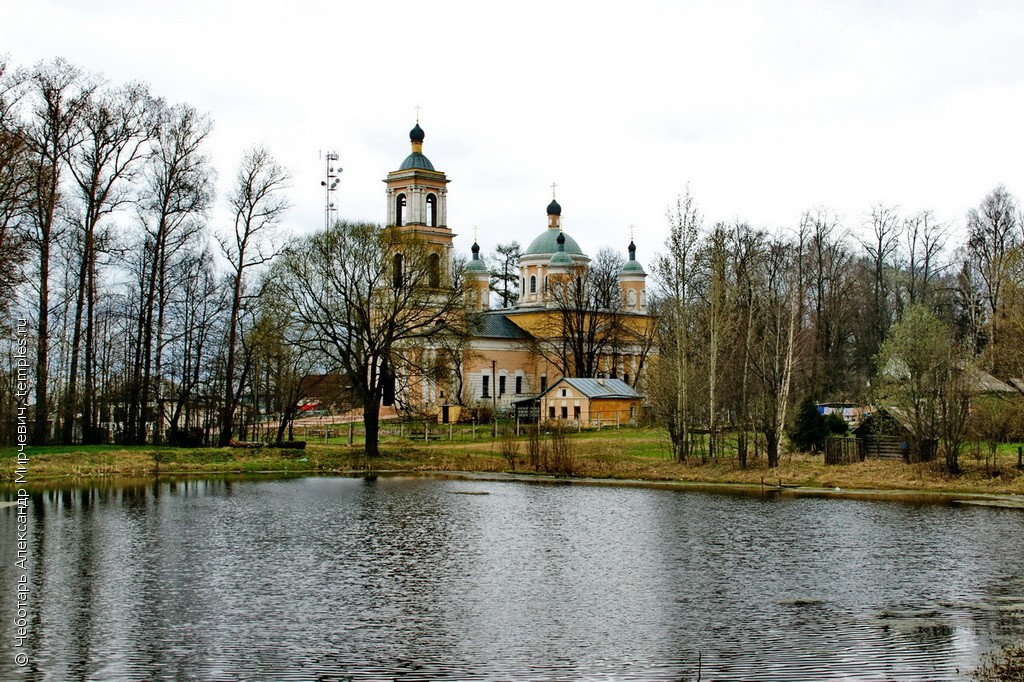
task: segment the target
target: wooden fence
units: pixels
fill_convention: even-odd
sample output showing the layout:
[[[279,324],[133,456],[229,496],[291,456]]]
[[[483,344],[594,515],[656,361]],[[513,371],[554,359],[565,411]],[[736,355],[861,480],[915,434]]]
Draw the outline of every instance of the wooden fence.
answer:
[[[853,437],[831,437],[826,439],[825,448],[825,465],[835,465],[855,463],[863,460],[861,439]]]

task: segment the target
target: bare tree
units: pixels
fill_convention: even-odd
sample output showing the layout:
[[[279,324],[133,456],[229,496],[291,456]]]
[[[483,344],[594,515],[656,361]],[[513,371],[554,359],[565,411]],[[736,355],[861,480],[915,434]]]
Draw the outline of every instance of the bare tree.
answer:
[[[18,88],[21,79],[10,72],[6,59],[0,56],[0,313],[5,312],[11,301],[14,288],[22,279],[24,274],[22,264],[27,248],[23,235],[19,230],[22,221],[26,218],[31,206],[31,183],[32,169],[28,146],[21,130],[22,126],[16,114],[15,107],[19,98]]]
[[[163,354],[165,319],[169,293],[168,269],[177,252],[198,237],[213,197],[212,191],[213,173],[202,147],[213,126],[208,118],[185,104],[174,107],[160,107],[156,125],[154,150],[146,170],[144,191],[139,207],[145,234],[144,252],[149,254],[140,300],[134,363],[135,371],[131,379],[126,429],[129,442],[144,443],[147,437],[144,413],[154,386],[159,392]],[[161,396],[155,395],[154,402],[159,406]]]
[[[659,401],[663,419],[668,427],[675,457],[681,461],[686,461],[691,446],[690,429],[691,410],[690,371],[692,312],[694,295],[691,286],[697,266],[698,233],[703,220],[688,190],[685,196],[678,197],[675,208],[667,213],[671,230],[663,251],[655,265],[654,274],[660,288],[662,334],[661,339],[661,360],[666,366],[665,376],[672,378],[660,392],[663,399]]]
[[[230,442],[234,429],[235,413],[243,384],[237,375],[237,356],[241,341],[240,320],[248,292],[248,281],[251,270],[270,261],[278,252],[272,235],[289,207],[289,202],[283,193],[290,179],[286,170],[276,162],[269,151],[263,147],[257,147],[245,153],[237,174],[234,188],[228,198],[234,217],[233,231],[229,237],[220,239],[221,250],[228,261],[230,269],[228,277],[231,296],[229,304],[225,346],[224,383],[223,402],[221,410],[219,444],[224,447]]]
[[[969,210],[967,216],[969,261],[979,281],[985,305],[985,318],[988,330],[988,343],[993,347],[1001,341],[999,331],[1003,305],[1003,292],[1010,274],[1012,254],[1021,244],[1020,219],[1016,202],[1003,185],[999,185],[986,196],[978,208]],[[994,359],[990,356],[989,368],[994,368]]]
[[[768,464],[772,468],[778,465],[781,442],[786,426],[788,408],[792,391],[792,380],[800,294],[799,271],[793,267],[801,252],[799,244],[793,245],[775,238],[767,243],[763,258],[752,273],[753,285],[751,324],[752,329],[748,354],[752,381],[751,395],[754,406],[754,418],[766,440]]]
[[[839,218],[822,208],[805,213],[801,233],[808,235],[804,244],[806,253],[801,256],[803,274],[807,280],[806,288],[812,303],[811,331],[814,341],[814,350],[810,360],[810,385],[822,395],[829,395],[842,389],[844,380],[851,368],[850,348],[854,323],[851,313],[850,294],[852,256]]]
[[[104,237],[99,231],[102,220],[134,199],[133,184],[147,151],[152,129],[152,103],[147,86],[133,84],[94,95],[80,117],[80,142],[70,153],[68,167],[74,182],[79,208],[76,221],[80,234],[80,258],[70,364],[65,397],[62,442],[71,443],[75,411],[81,409],[83,442],[98,443],[101,437],[94,431],[95,411],[95,355],[94,314],[97,295],[98,254]],[[84,365],[84,382],[81,404],[77,402],[80,356]]]
[[[892,297],[895,289],[893,280],[896,266],[895,260],[899,244],[901,226],[896,208],[879,204],[871,208],[868,224],[871,235],[862,241],[862,246],[867,255],[866,264],[869,270],[870,293],[867,315],[860,320],[861,333],[859,337],[863,361],[870,369],[870,374],[874,374],[873,360],[893,321]]]
[[[379,454],[380,403],[394,390],[396,368],[405,354],[431,346],[433,338],[465,328],[463,313],[464,291],[456,284],[464,280],[454,273],[445,273],[440,287],[433,286],[436,268],[432,248],[418,238],[393,228],[385,230],[373,224],[341,222],[298,243],[287,253],[281,264],[281,276],[275,280],[293,310],[289,331],[293,343],[306,352],[317,353],[328,370],[344,374],[353,380],[353,392],[362,402],[366,438],[366,455],[373,457]]]
[[[564,376],[583,377],[597,377],[605,371],[604,363],[614,366],[613,360],[623,340],[622,323],[622,297],[619,290],[618,275],[622,265],[622,258],[610,249],[601,251],[590,264],[578,263],[565,266],[565,272],[556,275],[552,269],[546,283],[552,313],[540,327],[533,342],[534,350],[557,366]]]
[[[207,251],[185,252],[175,259],[171,271],[177,273],[172,283],[173,289],[180,294],[169,301],[169,313],[171,324],[176,331],[169,339],[167,380],[171,389],[167,421],[169,426],[168,437],[171,443],[199,445],[198,433],[208,420],[204,417],[211,409],[203,403],[211,403],[211,396],[202,394],[203,382],[213,374],[215,340],[219,331],[223,328],[223,312],[226,308],[226,293],[220,285],[214,269],[212,252]]]
[[[61,58],[48,63],[39,63],[25,75],[26,99],[30,114],[22,132],[30,150],[32,194],[30,218],[30,241],[38,252],[36,280],[37,298],[35,417],[32,441],[38,445],[47,442],[50,436],[49,417],[50,413],[49,374],[51,336],[50,327],[51,303],[50,299],[51,257],[58,236],[57,213],[61,198],[61,187],[68,155],[80,140],[80,120],[89,104],[95,84],[78,69]]]
[[[907,305],[926,304],[930,301],[935,281],[946,266],[940,260],[948,238],[948,230],[945,225],[936,223],[931,211],[922,211],[904,220],[903,234],[905,242]]]

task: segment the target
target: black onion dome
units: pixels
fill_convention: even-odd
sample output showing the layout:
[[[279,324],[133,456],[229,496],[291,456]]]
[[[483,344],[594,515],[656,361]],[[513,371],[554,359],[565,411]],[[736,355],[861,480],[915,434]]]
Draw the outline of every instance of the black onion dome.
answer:
[[[559,246],[559,251],[564,251],[564,245],[566,240],[563,232],[559,232],[556,242]]]
[[[635,255],[636,249],[635,243],[631,240],[631,241],[628,247],[628,251],[630,254],[630,260],[635,259]]]
[[[561,215],[561,208],[557,201],[553,199],[547,207],[547,215]]]
[[[425,137],[425,133],[424,132],[417,122],[414,128],[410,131],[409,135],[412,142],[422,143]]]
[[[477,242],[474,242],[471,248],[472,253],[474,254],[474,258],[475,258],[479,255],[480,248]]]

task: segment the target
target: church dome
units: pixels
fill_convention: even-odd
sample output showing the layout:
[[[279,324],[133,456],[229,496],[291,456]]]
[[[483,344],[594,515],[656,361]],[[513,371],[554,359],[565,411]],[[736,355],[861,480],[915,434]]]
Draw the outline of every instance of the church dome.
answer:
[[[628,248],[629,258],[623,266],[620,273],[627,274],[633,274],[644,275],[646,274],[641,264],[635,259],[636,247],[632,239]]]
[[[561,207],[556,200],[552,199],[552,200],[547,207],[546,212],[547,215],[561,215]]]
[[[571,256],[567,253],[563,251],[559,251],[554,253],[548,263],[549,267],[567,266],[571,266],[573,262]]]
[[[466,273],[478,273],[489,274],[488,269],[479,256],[480,247],[475,241],[471,249],[472,253],[472,258],[464,267]]]
[[[432,164],[426,156],[419,152],[413,152],[403,161],[399,170],[422,169],[431,171],[435,170]]]
[[[417,142],[422,143],[425,137],[425,133],[424,132],[417,122],[414,128],[410,132],[409,134],[411,142]]]
[[[646,274],[641,264],[635,260],[627,260],[620,271],[624,274]]]
[[[583,256],[584,254],[574,239],[566,233],[555,229],[548,228],[532,241],[523,252],[521,257],[554,254],[559,250],[557,239],[560,234],[564,235],[565,240],[564,249],[566,253]]]

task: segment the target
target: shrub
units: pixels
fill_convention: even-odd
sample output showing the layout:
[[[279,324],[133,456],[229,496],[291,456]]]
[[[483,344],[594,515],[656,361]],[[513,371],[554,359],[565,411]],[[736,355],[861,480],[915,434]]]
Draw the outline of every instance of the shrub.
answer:
[[[829,435],[840,436],[845,436],[849,431],[849,426],[846,420],[838,413],[830,413],[824,417],[825,426],[828,429]]]
[[[542,467],[546,468],[545,460],[546,456],[544,444],[541,435],[541,429],[539,423],[535,422],[527,426],[527,449],[529,466],[534,469],[535,473],[539,473]]]
[[[567,437],[565,427],[559,422],[549,422],[549,428],[551,436],[550,449],[550,454],[545,468],[548,473],[571,476],[577,474],[577,463],[572,451],[570,442]]]
[[[499,432],[499,446],[502,454],[512,471],[514,472],[516,467],[516,460],[519,453],[519,443],[516,434],[515,426],[506,424]]]

